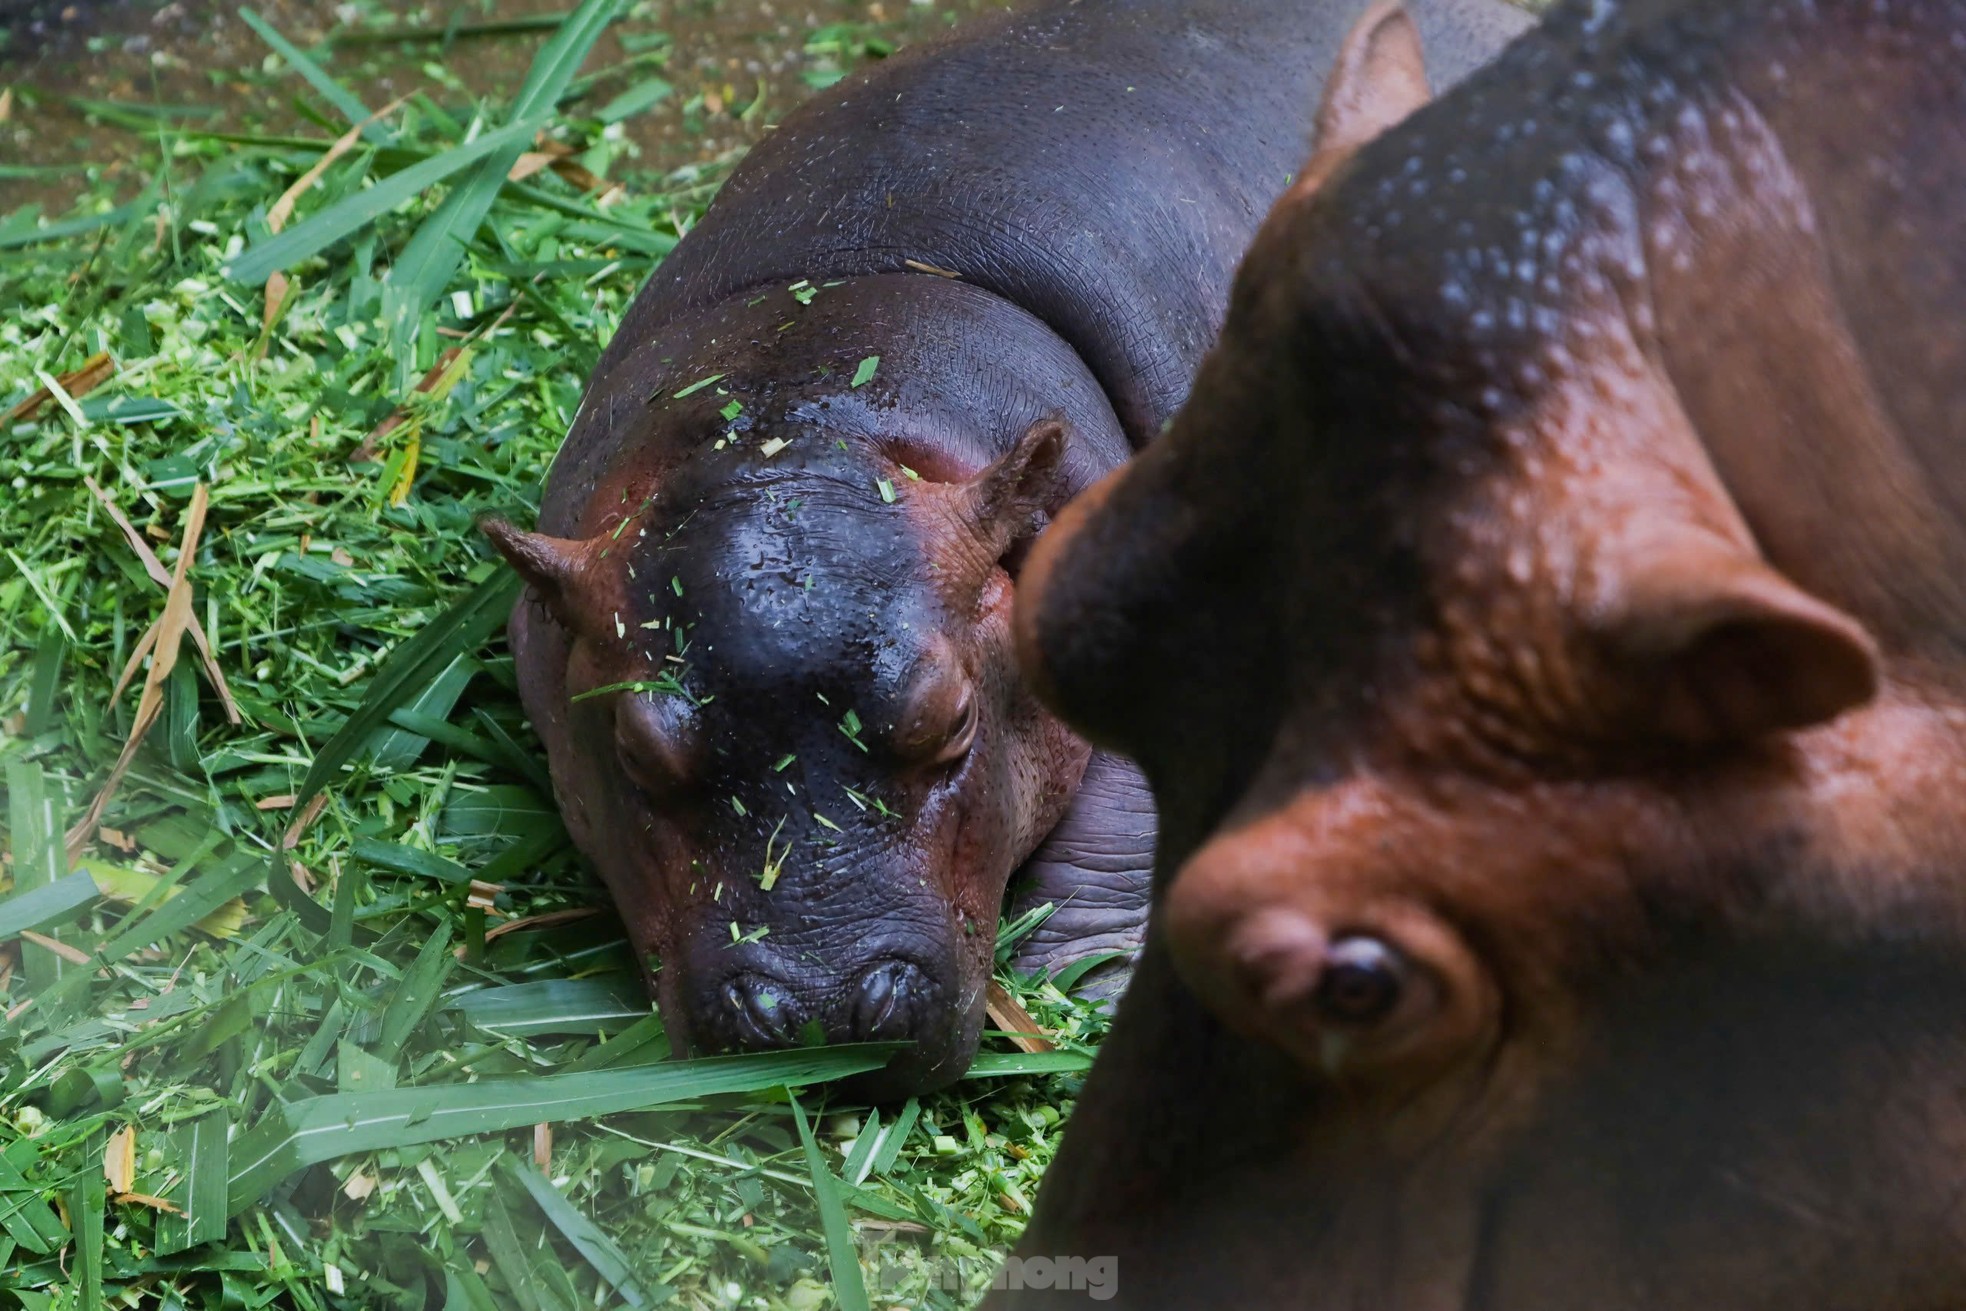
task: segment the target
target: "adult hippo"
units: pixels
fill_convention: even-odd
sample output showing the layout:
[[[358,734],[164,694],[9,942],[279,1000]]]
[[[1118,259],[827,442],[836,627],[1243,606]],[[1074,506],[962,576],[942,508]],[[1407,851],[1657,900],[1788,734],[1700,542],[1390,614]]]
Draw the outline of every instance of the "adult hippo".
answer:
[[[1064,513],[1028,564],[1017,633],[1036,687],[1078,729],[1141,760],[1161,811],[1160,878],[1146,952],[1040,1196],[1023,1252],[1112,1257],[1127,1307],[1295,1306],[1323,1311],[1943,1311],[1966,1303],[1966,703],[1966,10],[1955,0],[1570,0],[1459,89],[1421,108],[1413,26],[1383,6],[1360,26],[1321,114],[1321,149],[1250,249],[1217,347],[1169,435]]]
[[[689,1051],[780,1047],[812,1040],[901,1039],[910,1046],[874,1092],[916,1092],[958,1077],[976,1048],[1006,883],[1022,867],[1024,904],[1058,909],[1023,945],[1016,967],[1030,971],[1139,942],[1153,838],[1152,806],[1131,766],[1097,755],[1038,704],[1014,669],[1008,617],[1023,550],[1062,503],[1163,428],[1216,329],[1235,260],[1300,158],[1301,116],[1353,15],[1351,0],[1275,5],[1258,0],[1076,0],[985,21],[817,96],[752,153],[632,305],[591,382],[548,482],[536,534],[493,523],[490,534],[531,586],[511,625],[523,697],[545,746],[568,831],[598,866],[653,977],[673,1040]],[[1496,49],[1525,21],[1497,0],[1429,0],[1419,12],[1451,78]]]

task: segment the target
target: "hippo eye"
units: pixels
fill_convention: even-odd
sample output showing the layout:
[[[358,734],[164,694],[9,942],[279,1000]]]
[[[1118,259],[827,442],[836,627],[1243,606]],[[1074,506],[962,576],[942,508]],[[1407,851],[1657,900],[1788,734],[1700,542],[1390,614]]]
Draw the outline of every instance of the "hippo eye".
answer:
[[[1312,898],[1331,893],[1316,880],[1287,881],[1294,866],[1242,864],[1275,853],[1276,831],[1259,825],[1217,839],[1180,870],[1166,898],[1167,940],[1178,974],[1228,1028],[1281,1049],[1317,1076],[1391,1088],[1430,1078],[1447,1065],[1489,1050],[1500,1035],[1501,1000],[1497,982],[1457,930],[1425,906],[1387,899],[1343,913],[1347,922],[1329,924]],[[1237,882],[1250,869],[1286,874],[1286,881]],[[1280,904],[1278,890],[1301,897],[1298,905]],[[1249,905],[1255,897],[1270,897],[1268,904]]]
[[[1352,1026],[1370,1026],[1384,1021],[1398,1009],[1408,992],[1411,970],[1401,953],[1380,939],[1362,935],[1342,938],[1333,943],[1315,989],[1315,1005],[1322,1016],[1332,1022]]]
[[[954,730],[933,757],[933,764],[948,764],[962,759],[970,750],[974,742],[980,717],[977,701],[972,692],[966,689],[961,702]]]
[[[687,704],[674,697],[653,697],[635,694],[622,697],[617,706],[615,744],[618,761],[631,782],[645,794],[659,794],[679,787],[687,780],[690,730]]]
[[[940,643],[919,669],[897,721],[892,741],[898,754],[910,761],[928,765],[945,765],[959,760],[971,749],[977,729],[979,714],[975,687],[947,642]]]

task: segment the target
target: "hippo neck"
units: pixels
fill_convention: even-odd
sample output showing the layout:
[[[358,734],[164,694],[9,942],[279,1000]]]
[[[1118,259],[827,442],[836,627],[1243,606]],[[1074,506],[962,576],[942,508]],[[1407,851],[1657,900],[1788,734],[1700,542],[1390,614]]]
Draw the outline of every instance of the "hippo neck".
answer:
[[[591,387],[550,478],[540,521],[545,531],[581,535],[624,496],[644,497],[686,465],[714,462],[738,469],[745,463],[722,443],[733,436],[749,458],[791,465],[813,457],[802,436],[777,447],[758,425],[790,419],[785,436],[817,427],[827,440],[872,445],[899,463],[944,476],[973,473],[1001,456],[1033,422],[1052,417],[1064,418],[1071,431],[1062,470],[1066,488],[1074,493],[1127,458],[1130,447],[1110,402],[1084,361],[1044,322],[1008,301],[961,281],[914,273],[873,275],[830,283],[754,286],[670,324],[660,336],[629,351]]]

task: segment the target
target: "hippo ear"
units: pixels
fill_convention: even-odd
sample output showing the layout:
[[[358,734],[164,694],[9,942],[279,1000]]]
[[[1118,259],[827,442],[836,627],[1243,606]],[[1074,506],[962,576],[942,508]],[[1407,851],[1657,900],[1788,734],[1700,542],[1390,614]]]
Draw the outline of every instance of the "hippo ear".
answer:
[[[599,605],[590,565],[593,558],[593,543],[522,531],[503,519],[487,518],[479,522],[480,529],[539,597],[562,626],[571,631],[584,631],[592,626],[591,618],[607,608]]]
[[[1013,545],[1033,535],[1061,489],[1063,456],[1070,432],[1063,419],[1051,418],[1035,422],[1006,454],[975,477],[962,491],[959,515],[994,561],[1005,555]]]
[[[1302,195],[1314,190],[1346,157],[1432,99],[1418,29],[1400,0],[1377,0],[1358,19],[1346,37],[1328,80],[1314,121],[1313,153],[1292,193]]]
[[[1613,580],[1612,592],[1591,623],[1615,661],[1632,676],[1630,707],[1643,731],[1698,745],[1745,740],[1824,723],[1872,698],[1880,681],[1879,652],[1856,619],[1802,591],[1749,551],[1703,532],[1686,532],[1680,540],[1657,544],[1624,577]]]
[[[1419,31],[1400,0],[1376,0],[1349,31],[1326,86],[1315,120],[1314,151],[1355,150],[1432,99]]]

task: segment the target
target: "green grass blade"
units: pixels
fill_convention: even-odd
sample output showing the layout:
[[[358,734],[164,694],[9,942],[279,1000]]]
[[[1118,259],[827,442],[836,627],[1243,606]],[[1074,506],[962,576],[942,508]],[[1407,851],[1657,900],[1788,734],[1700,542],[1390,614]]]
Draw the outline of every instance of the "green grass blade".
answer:
[[[225,276],[245,283],[261,283],[273,272],[284,270],[354,233],[409,199],[485,158],[522,147],[547,120],[543,115],[512,123],[390,175],[371,187],[357,192],[252,247],[223,269]]]
[[[165,1155],[182,1172],[183,1182],[171,1199],[181,1207],[183,1215],[163,1215],[158,1222],[158,1252],[164,1256],[225,1237],[227,1225],[228,1139],[229,1117],[222,1111],[205,1115],[174,1129]]]
[[[550,776],[535,754],[521,745],[491,716],[481,708],[473,708],[472,715],[501,756],[503,761],[492,761],[487,763],[502,763],[527,780],[542,797],[549,798],[553,796]]]
[[[1070,1051],[1051,1051],[1038,1053],[985,1053],[978,1056],[963,1077],[967,1080],[1003,1077],[1076,1073],[1089,1069],[1093,1059],[1090,1054]]]
[[[355,94],[342,85],[250,8],[242,7],[238,12],[240,19],[257,34],[299,74],[352,125],[368,119],[371,112]],[[385,142],[389,136],[376,124],[369,124],[363,131],[364,138],[379,143]]]
[[[71,1277],[79,1311],[103,1311],[103,1222],[107,1203],[105,1178],[101,1168],[85,1168],[69,1187],[67,1203],[73,1228],[74,1266]],[[94,1166],[101,1161],[103,1138],[98,1134],[91,1137],[86,1159]]]
[[[487,882],[498,883],[517,876],[553,853],[570,845],[570,841],[551,802],[542,800],[538,820],[533,822],[534,832],[529,836],[520,838],[485,864],[478,872],[478,878]]]
[[[596,117],[605,124],[611,124],[646,111],[672,93],[672,84],[659,77],[650,77],[616,96],[596,112]]]
[[[396,1088],[398,1082],[395,1060],[381,1058],[371,1054],[353,1042],[345,1041],[338,1045],[337,1058],[336,1086],[339,1092],[352,1093]]]
[[[101,948],[100,957],[113,964],[170,936],[186,931],[233,899],[242,896],[259,882],[256,859],[249,853],[236,850],[203,875],[135,922],[126,924]]]
[[[413,710],[406,709],[393,712],[389,721],[391,725],[427,743],[433,741],[466,758],[496,765],[519,772],[516,763],[508,758],[496,744],[438,717]]]
[[[1110,951],[1091,954],[1069,963],[1051,975],[1051,982],[1063,993],[1070,994],[1076,985],[1086,974],[1111,961],[1124,959],[1128,953],[1122,951]]]
[[[18,937],[21,932],[36,929],[75,913],[98,899],[99,893],[93,878],[86,872],[79,872],[24,892],[19,892],[0,900],[0,942]]]
[[[452,1266],[445,1269],[446,1297],[442,1311],[501,1311],[498,1305],[476,1271],[467,1266]]]
[[[534,1272],[527,1251],[514,1226],[508,1209],[501,1198],[495,1195],[485,1203],[483,1233],[493,1263],[503,1277],[508,1291],[523,1311],[561,1311],[556,1302],[549,1301]]]
[[[42,1255],[55,1252],[69,1240],[69,1232],[25,1175],[38,1156],[32,1140],[18,1139],[0,1154],[0,1230],[27,1251]]]
[[[552,979],[506,985],[467,993],[451,1002],[452,1008],[475,1027],[503,1036],[526,1037],[550,1033],[598,1034],[649,1018],[649,1003],[634,980],[618,978]]]
[[[589,52],[620,6],[619,0],[584,0],[539,52],[511,109],[514,118],[550,112],[554,108]]]
[[[460,864],[440,855],[398,843],[358,835],[351,843],[351,853],[362,861],[391,872],[456,884],[468,884],[473,878],[472,872]]]
[[[72,107],[115,126],[145,133],[154,132],[160,122],[189,118],[196,119],[211,119],[223,115],[223,109],[217,105],[182,103],[161,104],[138,101],[119,101],[77,96],[63,97]]]
[[[407,378],[415,358],[414,337],[424,310],[445,291],[464,256],[466,244],[475,236],[525,143],[521,139],[484,158],[472,176],[461,183],[420,227],[391,268],[385,287],[383,316]],[[566,87],[619,6],[619,0],[584,0],[535,58],[509,116],[513,121],[540,122],[550,115]]]
[[[909,1135],[919,1120],[921,1112],[919,1100],[911,1096],[904,1105],[896,1120],[887,1131],[868,1165],[867,1175],[882,1175],[893,1169]]]
[[[140,424],[185,417],[184,412],[170,402],[154,397],[118,395],[104,398],[92,397],[81,402],[80,408],[85,418],[91,421],[108,420],[125,424]]]
[[[818,1146],[800,1103],[788,1090],[788,1097],[811,1174],[827,1247],[835,1297],[841,1311],[869,1311],[868,1299],[851,1229],[840,1194],[838,1181],[823,1162]]]
[[[299,813],[369,741],[375,729],[386,723],[390,714],[407,703],[458,656],[474,653],[503,623],[522,586],[516,574],[499,569],[391,654],[378,670],[361,705],[318,752],[297,793],[293,813]],[[268,866],[267,890],[314,932],[325,932],[331,927],[331,914],[295,886],[281,853],[276,851]]]
[[[883,1140],[883,1126],[878,1111],[870,1109],[865,1123],[848,1152],[841,1168],[841,1177],[852,1187],[865,1182],[874,1152]]]
[[[154,182],[134,199],[101,213],[39,226],[35,223],[20,221],[14,216],[0,226],[0,250],[58,241],[94,232],[105,227],[122,228],[154,213],[160,191],[158,184]]]
[[[774,1052],[571,1074],[325,1096],[284,1104],[232,1144],[228,1210],[236,1215],[264,1197],[279,1182],[302,1168],[344,1155],[558,1121],[649,1109],[682,1101],[835,1079],[880,1068],[893,1056],[894,1044]]]
[[[10,761],[5,771],[16,895],[31,894],[62,881],[67,873],[63,828],[57,799],[49,794],[42,766],[36,761]],[[30,943],[22,945],[22,966],[30,996],[55,984],[63,974],[66,961],[43,947]]]
[[[330,1005],[315,1031],[308,1039],[294,1063],[293,1072],[298,1075],[319,1077],[326,1067],[347,1024],[347,1004],[337,997]]]
[[[376,729],[386,723],[390,714],[415,698],[439,673],[461,655],[472,654],[502,626],[521,589],[517,575],[500,568],[392,653],[378,670],[361,705],[321,749],[300,786],[293,809],[300,811],[365,744]]]
[[[353,28],[337,32],[332,39],[337,45],[440,42],[448,49],[453,43],[464,38],[535,32],[555,28],[569,15],[565,12],[549,12],[476,22],[460,22],[454,10],[452,21],[444,25]]]
[[[38,736],[56,725],[59,707],[60,678],[68,645],[65,635],[57,628],[50,628],[44,632],[36,650],[24,728],[25,735],[31,738]]]
[[[633,1278],[631,1261],[618,1245],[561,1195],[537,1169],[505,1156],[499,1160],[503,1172],[526,1190],[548,1221],[630,1307],[641,1308],[650,1304],[649,1293]]]
[[[474,664],[459,657],[444,669],[407,705],[397,712],[446,720],[476,671]],[[371,760],[379,768],[398,772],[412,766],[430,741],[427,737],[391,725],[379,730],[370,748]]]
[[[19,1054],[23,1060],[33,1064],[70,1049],[92,1050],[108,1048],[135,1023],[167,1019],[195,1007],[198,999],[187,989],[148,999],[149,1007],[140,1013],[119,1010],[110,1012],[114,1023],[95,1017],[66,1025],[42,1038],[22,1045]]]
[[[410,1034],[436,1004],[444,980],[455,961],[449,950],[452,937],[452,926],[446,921],[424,943],[400,983],[393,991],[380,1023],[380,1033],[371,1054],[393,1064]]]
[[[664,1024],[659,1014],[648,1014],[640,1020],[599,1042],[564,1067],[568,1070],[604,1069],[634,1064],[650,1064],[667,1058],[671,1050]]]
[[[365,880],[360,868],[349,867],[344,869],[334,885],[332,907],[326,916],[327,925],[325,946],[330,951],[339,951],[352,944],[354,913],[357,893]],[[305,923],[308,917],[297,903],[292,909]],[[269,888],[278,899],[282,894],[278,886],[269,881]],[[299,896],[299,888],[289,885],[292,895]],[[281,873],[287,873],[282,865]]]

